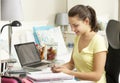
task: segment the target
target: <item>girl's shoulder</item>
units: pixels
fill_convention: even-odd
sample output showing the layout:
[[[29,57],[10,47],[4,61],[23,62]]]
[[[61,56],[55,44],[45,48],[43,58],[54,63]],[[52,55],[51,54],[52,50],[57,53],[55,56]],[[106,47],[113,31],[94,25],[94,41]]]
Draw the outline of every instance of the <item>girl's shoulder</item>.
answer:
[[[99,40],[103,40],[104,38],[102,35],[96,34],[94,38],[94,39]]]

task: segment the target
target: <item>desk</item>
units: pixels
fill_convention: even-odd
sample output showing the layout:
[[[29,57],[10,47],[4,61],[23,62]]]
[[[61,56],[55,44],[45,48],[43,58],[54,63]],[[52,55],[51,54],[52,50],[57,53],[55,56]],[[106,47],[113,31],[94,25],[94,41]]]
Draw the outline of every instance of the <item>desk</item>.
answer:
[[[57,81],[45,82],[33,82],[36,83],[93,83],[95,82],[87,81],[81,81],[69,80],[65,80],[61,81]]]
[[[34,76],[33,78],[35,77],[38,80],[38,76],[40,76],[40,72],[42,75],[40,78],[42,78],[43,79],[43,77],[45,77],[44,81],[47,78],[46,76],[50,77],[51,79],[50,79],[50,81],[47,81],[47,82],[36,82],[35,80],[34,83],[94,83],[90,81],[77,81],[72,76],[68,77],[67,75],[63,76],[63,74],[56,74],[54,73],[54,74],[49,74],[49,75],[51,75],[51,76],[48,76],[48,73],[52,72],[50,71],[50,68],[44,69],[43,71],[37,71],[37,72],[30,72],[32,76],[33,75]],[[56,79],[56,76],[55,75],[57,75],[58,76],[58,79],[59,79],[59,75],[61,79],[56,81],[55,80],[52,80],[52,79]],[[51,76],[55,76],[55,78],[51,78]],[[64,77],[65,79],[69,79],[69,80],[64,80]],[[47,74],[44,73],[48,72]],[[43,73],[46,75],[44,76]],[[63,77],[61,78],[61,76]],[[55,75],[54,75],[55,74]],[[34,76],[35,75],[35,76]],[[70,79],[69,78],[70,78]]]
[[[92,83],[94,82],[82,81],[77,81],[73,79],[74,80],[65,80],[55,81],[43,82],[33,82],[36,83]],[[58,61],[60,60],[61,62],[61,60],[65,62],[68,62],[71,56],[70,55],[69,53],[68,55],[64,55],[63,57],[63,55],[58,57],[59,60]],[[46,72],[50,71],[50,68],[47,68],[41,71],[38,72]],[[15,67],[12,69],[18,69],[20,68],[15,68]],[[63,62],[62,61],[62,63],[63,63]],[[35,73],[35,72],[34,71],[34,73]]]

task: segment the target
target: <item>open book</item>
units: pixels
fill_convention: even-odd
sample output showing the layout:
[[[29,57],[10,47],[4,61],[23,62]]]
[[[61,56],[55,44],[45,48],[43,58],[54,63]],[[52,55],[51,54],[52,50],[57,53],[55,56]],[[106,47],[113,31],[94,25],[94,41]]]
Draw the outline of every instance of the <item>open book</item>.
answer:
[[[27,74],[27,78],[33,80],[33,81],[37,81],[41,82],[55,80],[53,81],[60,80],[72,80],[74,77],[70,75],[63,73],[56,73],[48,72],[44,72],[42,73],[35,73]]]

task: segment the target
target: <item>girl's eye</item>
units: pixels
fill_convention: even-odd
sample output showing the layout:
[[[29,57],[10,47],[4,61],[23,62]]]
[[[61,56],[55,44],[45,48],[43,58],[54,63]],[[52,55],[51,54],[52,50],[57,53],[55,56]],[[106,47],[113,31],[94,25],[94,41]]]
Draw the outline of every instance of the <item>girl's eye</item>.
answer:
[[[72,26],[77,27],[80,26],[78,25],[80,24],[76,24]]]

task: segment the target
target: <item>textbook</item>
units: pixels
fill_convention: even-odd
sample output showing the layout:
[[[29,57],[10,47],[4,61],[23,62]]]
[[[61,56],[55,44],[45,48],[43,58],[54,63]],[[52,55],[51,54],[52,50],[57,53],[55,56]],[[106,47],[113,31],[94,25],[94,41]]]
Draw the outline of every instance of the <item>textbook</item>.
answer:
[[[44,72],[42,73],[35,73],[27,74],[27,78],[37,82],[37,81],[40,82],[51,81],[64,80],[72,80],[75,78],[73,76],[63,73],[56,73],[48,72]]]

